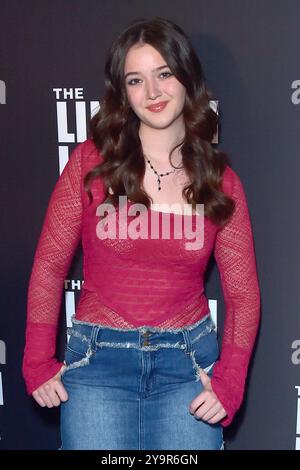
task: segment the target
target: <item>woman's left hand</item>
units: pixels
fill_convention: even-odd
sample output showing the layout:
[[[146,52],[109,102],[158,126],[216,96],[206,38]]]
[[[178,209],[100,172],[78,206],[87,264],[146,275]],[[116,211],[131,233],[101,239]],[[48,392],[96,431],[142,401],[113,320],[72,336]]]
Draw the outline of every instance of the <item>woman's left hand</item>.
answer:
[[[207,375],[203,369],[200,369],[199,374],[204,390],[190,403],[189,410],[191,414],[198,418],[211,424],[215,424],[225,417],[227,414],[221,403],[212,389],[211,384],[211,378]]]

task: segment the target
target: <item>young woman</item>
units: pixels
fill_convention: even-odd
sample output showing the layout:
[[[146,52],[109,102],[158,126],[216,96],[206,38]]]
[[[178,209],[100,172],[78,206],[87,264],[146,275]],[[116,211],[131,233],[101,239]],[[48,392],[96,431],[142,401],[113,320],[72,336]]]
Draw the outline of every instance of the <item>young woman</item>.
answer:
[[[230,424],[242,401],[247,370],[259,323],[260,299],[251,226],[244,190],[240,179],[227,162],[225,154],[215,149],[211,143],[217,128],[217,116],[210,106],[201,66],[188,38],[179,26],[168,20],[158,17],[151,20],[137,20],[130,24],[115,41],[109,52],[105,68],[105,92],[99,112],[90,121],[90,138],[75,148],[53,191],[35,256],[28,292],[28,312],[23,370],[28,392],[43,407],[61,406],[62,449],[223,449],[222,428]],[[83,247],[84,265],[84,282],[63,364],[55,359],[55,343],[63,283],[80,239]],[[226,315],[220,358],[215,328],[204,291],[203,280],[207,264],[213,252],[220,273],[226,306]]]

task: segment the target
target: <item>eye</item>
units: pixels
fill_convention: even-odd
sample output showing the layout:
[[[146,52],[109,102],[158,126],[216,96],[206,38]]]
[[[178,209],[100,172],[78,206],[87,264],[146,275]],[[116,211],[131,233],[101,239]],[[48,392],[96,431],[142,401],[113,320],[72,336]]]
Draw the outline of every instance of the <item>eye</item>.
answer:
[[[167,73],[168,76],[172,76],[173,74],[170,72],[163,72],[159,75],[164,75],[165,76]],[[168,78],[168,77],[164,77],[166,78]]]
[[[129,85],[135,85],[136,83],[136,81],[140,80],[136,78],[134,79],[133,79],[126,83]]]

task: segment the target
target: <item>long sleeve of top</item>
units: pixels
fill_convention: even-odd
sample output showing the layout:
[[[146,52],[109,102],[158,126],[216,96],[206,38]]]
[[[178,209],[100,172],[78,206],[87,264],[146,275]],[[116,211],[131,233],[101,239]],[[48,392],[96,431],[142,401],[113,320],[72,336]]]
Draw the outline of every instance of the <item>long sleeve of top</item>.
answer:
[[[224,426],[229,425],[243,398],[247,369],[257,332],[260,314],[260,293],[258,283],[251,224],[244,191],[240,178],[236,175],[231,181],[224,181],[223,185],[225,192],[229,193],[234,200],[236,205],[232,218],[226,226],[218,231],[215,244],[214,253],[220,274],[226,310],[225,321],[220,360],[215,364],[212,379],[212,387],[227,412],[227,417],[221,422]]]
[[[72,154],[59,179],[52,193],[36,251],[28,289],[26,339],[26,344],[23,361],[23,373],[27,380],[27,389],[30,394],[39,386],[55,375],[63,365],[55,359],[55,351],[58,320],[62,297],[63,285],[75,250],[80,240],[82,225],[82,206],[80,186],[81,174],[81,145],[79,145]]]
[[[74,149],[53,190],[36,250],[28,290],[26,341],[23,362],[23,373],[29,394],[57,373],[62,365],[55,357],[56,334],[64,284],[75,251],[81,241],[83,253],[83,275],[84,281],[76,309],[76,319],[119,328],[136,328],[142,326],[158,326],[162,328],[180,328],[193,324],[209,313],[209,306],[204,290],[203,280],[209,258],[214,253],[221,278],[226,307],[225,327],[220,360],[215,363],[212,378],[212,387],[228,414],[221,424],[225,426],[230,423],[242,400],[246,375],[259,321],[259,293],[250,220],[244,191],[240,180],[234,171],[227,165],[222,182],[223,190],[234,199],[236,207],[230,220],[221,230],[205,216],[203,225],[198,225],[198,216],[190,215],[195,234],[203,232],[203,243],[196,244],[193,249],[186,249],[186,238],[174,236],[181,214],[170,213],[170,237],[161,237],[161,222],[166,213],[148,209],[143,215],[141,221],[149,232],[159,227],[156,237],[123,236],[125,228],[134,232],[133,207],[129,202],[121,209],[107,216],[107,220],[117,228],[115,237],[100,237],[99,207],[105,198],[102,179],[98,177],[92,184],[93,201],[91,205],[83,186],[83,179],[87,172],[101,162],[102,156],[89,138]],[[123,218],[126,209],[128,217]]]

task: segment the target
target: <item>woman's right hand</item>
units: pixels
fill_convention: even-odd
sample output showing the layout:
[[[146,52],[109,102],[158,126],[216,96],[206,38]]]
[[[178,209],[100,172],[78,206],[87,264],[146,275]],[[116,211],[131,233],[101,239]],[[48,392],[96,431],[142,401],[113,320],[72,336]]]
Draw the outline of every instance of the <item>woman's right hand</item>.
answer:
[[[33,397],[40,406],[43,407],[47,406],[49,408],[55,407],[68,400],[68,395],[62,383],[61,378],[63,371],[67,368],[64,364],[59,372],[53,377],[49,380],[36,389],[32,394]]]

